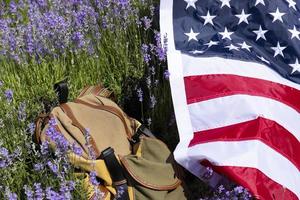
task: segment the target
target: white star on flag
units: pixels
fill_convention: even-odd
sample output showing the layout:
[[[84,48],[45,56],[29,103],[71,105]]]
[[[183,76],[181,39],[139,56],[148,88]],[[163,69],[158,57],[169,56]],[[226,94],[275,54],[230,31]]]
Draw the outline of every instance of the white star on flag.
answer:
[[[297,71],[300,72],[300,65],[298,61],[298,58],[296,58],[296,62],[294,64],[290,64],[290,65],[293,69],[291,73],[292,74]]]
[[[188,41],[193,40],[199,41],[198,40],[196,37],[198,34],[199,36],[199,33],[195,33],[192,28],[191,28],[189,33],[184,33],[187,37],[188,35]]]
[[[229,44],[231,45],[224,47],[227,48],[230,50],[237,50],[238,52],[239,49],[240,48],[232,44]]]
[[[213,23],[213,19],[217,16],[215,15],[213,15],[211,16],[209,11],[208,11],[206,16],[201,16],[201,18],[205,19],[204,25],[207,25],[205,24],[210,23],[211,25],[215,25]]]
[[[282,16],[286,14],[287,13],[281,13],[278,8],[278,6],[276,10],[276,11],[272,13],[268,13],[271,14],[273,17],[273,22],[272,20],[273,24],[276,20],[278,20],[282,22],[283,22]]]
[[[213,40],[209,41],[211,42],[204,44],[209,46],[207,47],[209,48],[214,45],[216,45],[220,42],[216,41],[211,41]]]
[[[291,34],[292,34],[291,38],[292,40],[295,36],[298,40],[300,40],[299,36],[300,32],[296,29],[295,24],[293,28],[294,29],[288,29]]]
[[[264,38],[262,39],[266,40],[266,38],[264,34],[269,30],[263,30],[260,24],[259,30],[255,31],[253,31],[257,36],[256,41],[261,38]]]
[[[241,49],[245,49],[249,51],[250,53],[250,50],[251,46],[249,45],[244,41],[243,43],[238,43],[241,47]]]
[[[256,0],[255,6],[258,6],[256,5],[261,4],[265,5],[264,0]]]
[[[222,2],[221,8],[223,8],[223,6],[228,6],[230,9],[230,1],[232,0],[218,0]]]
[[[292,0],[285,0],[288,2],[289,6],[289,9],[291,6],[294,10],[298,10],[296,8],[296,2],[295,2]]]
[[[186,9],[187,9],[191,6],[196,9],[195,3],[199,0],[184,0],[187,4]]]
[[[247,18],[252,14],[245,14],[244,9],[243,9],[241,13],[242,14],[236,15],[235,16],[239,18],[239,20],[238,24],[242,23],[243,22],[247,23],[248,25],[248,19]]]
[[[284,56],[282,51],[287,47],[281,47],[279,43],[280,42],[277,42],[277,46],[275,47],[271,47],[271,50],[272,48],[275,52],[274,51],[274,56],[272,57],[276,57],[279,53],[283,58]]]
[[[232,32],[228,32],[227,28],[226,26],[224,32],[220,32],[221,36],[222,34],[222,39],[229,38],[227,39],[231,40],[231,37],[230,36],[234,33]]]

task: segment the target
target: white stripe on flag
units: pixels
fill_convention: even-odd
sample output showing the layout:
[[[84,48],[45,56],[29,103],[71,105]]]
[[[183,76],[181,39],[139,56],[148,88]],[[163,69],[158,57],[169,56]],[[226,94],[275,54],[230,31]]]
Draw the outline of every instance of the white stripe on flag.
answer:
[[[168,61],[168,67],[170,74],[170,84],[172,92],[172,97],[173,105],[176,109],[174,110],[176,118],[178,131],[180,136],[180,142],[177,146],[174,152],[174,156],[175,160],[187,169],[196,176],[200,178],[206,172],[206,168],[204,166],[200,165],[198,161],[190,159],[187,154],[188,146],[193,137],[193,131],[190,119],[190,117],[187,105],[184,82],[183,81],[183,73],[182,68],[181,55],[180,51],[175,50],[174,37],[173,33],[173,29],[172,10],[173,0],[164,0],[160,2],[160,25],[162,44],[164,44],[163,38],[167,35],[168,43],[167,49]],[[216,186],[221,178],[217,173],[209,182],[212,187]]]
[[[272,69],[264,65],[259,63],[242,61],[238,60],[234,60],[216,57],[193,57],[185,54],[181,54],[182,62],[184,65],[182,66],[183,70],[183,77],[190,76],[198,75],[221,74],[229,74],[242,76],[261,79],[270,81],[278,83],[292,87],[300,90],[300,85],[290,81],[282,77]]]
[[[248,167],[255,168],[259,170],[276,182],[284,186],[296,194],[300,199],[299,185],[300,187],[300,174],[298,169],[287,159],[285,157],[278,153],[268,146],[261,142],[256,140],[252,140],[250,141],[228,142],[211,142],[197,145],[189,148],[188,155],[192,158],[198,160],[207,159],[213,164],[217,166],[231,166]]]
[[[300,114],[292,108],[281,102],[268,98],[256,96],[244,95],[232,95],[208,100],[188,105],[191,117],[191,121],[193,128],[194,132],[227,126],[255,119],[260,116],[264,118],[272,120],[278,123],[296,137],[300,142]]]

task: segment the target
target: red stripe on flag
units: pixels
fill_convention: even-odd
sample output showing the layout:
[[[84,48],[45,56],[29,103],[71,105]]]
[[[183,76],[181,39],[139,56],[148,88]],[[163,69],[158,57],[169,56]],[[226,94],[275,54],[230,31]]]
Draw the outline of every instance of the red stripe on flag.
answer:
[[[208,130],[196,132],[188,147],[194,146],[198,144],[219,141],[231,141],[254,140],[259,140],[269,146],[276,151],[281,154],[289,160],[300,170],[300,144],[296,138],[285,129],[281,126],[275,122],[264,118],[259,117],[257,119],[224,127]]]
[[[265,80],[235,75],[215,74],[210,75],[190,76],[184,78],[186,93],[187,100],[188,104],[202,101],[214,98],[237,94],[250,94],[248,95],[267,97],[276,100],[280,101],[290,106],[300,112],[300,106],[299,102],[300,96],[300,91],[294,88],[281,84]]]
[[[263,200],[299,200],[297,196],[293,192],[274,181],[257,169],[253,168],[245,167],[223,166],[215,166],[205,160],[200,163],[205,166],[209,166],[215,171],[222,174],[226,174],[227,177],[234,181],[239,183],[244,187],[248,189],[255,198]]]

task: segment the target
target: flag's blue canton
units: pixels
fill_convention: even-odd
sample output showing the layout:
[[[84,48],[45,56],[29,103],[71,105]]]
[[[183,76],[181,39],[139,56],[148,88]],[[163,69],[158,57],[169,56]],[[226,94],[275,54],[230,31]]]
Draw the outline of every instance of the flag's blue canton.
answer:
[[[174,0],[173,8],[174,28],[174,34],[176,49],[197,56],[219,56],[236,59],[247,60],[251,60],[265,63],[277,71],[283,76],[295,82],[300,83],[300,9],[300,0],[200,0]]]

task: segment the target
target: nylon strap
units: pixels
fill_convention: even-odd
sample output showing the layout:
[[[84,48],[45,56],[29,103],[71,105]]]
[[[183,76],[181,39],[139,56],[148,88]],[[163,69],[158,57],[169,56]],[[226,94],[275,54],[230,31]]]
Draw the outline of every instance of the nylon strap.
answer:
[[[140,137],[143,135],[147,137],[156,138],[148,128],[147,128],[142,124],[137,130],[135,134],[131,137],[130,142],[133,145],[140,142]]]
[[[113,184],[117,192],[115,199],[116,200],[129,200],[129,198],[127,182],[123,174],[123,169],[122,167],[115,156],[113,148],[109,147],[101,152],[100,159],[103,159],[110,174],[113,182]]]

